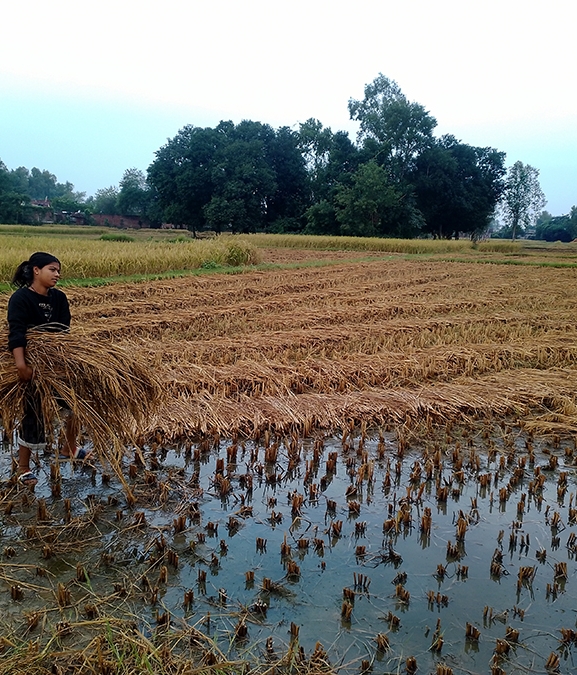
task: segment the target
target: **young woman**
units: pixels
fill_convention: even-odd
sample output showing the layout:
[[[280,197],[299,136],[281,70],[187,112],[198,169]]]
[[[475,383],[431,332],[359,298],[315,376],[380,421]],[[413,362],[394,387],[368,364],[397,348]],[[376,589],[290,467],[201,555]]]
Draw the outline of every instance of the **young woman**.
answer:
[[[44,330],[60,331],[69,329],[71,318],[67,296],[55,287],[60,277],[60,262],[55,256],[44,252],[36,252],[30,258],[19,265],[12,281],[18,288],[11,297],[8,304],[9,348],[12,352],[20,380],[30,382],[34,375],[33,370],[26,360],[27,330],[40,326]],[[46,446],[46,436],[38,399],[29,393],[26,398],[24,415],[21,421],[18,436],[19,452],[17,476],[21,484],[32,486],[37,483],[37,478],[30,468],[31,451],[43,450]],[[78,430],[75,418],[70,414],[66,418],[64,443],[60,455],[74,459],[85,459],[88,455],[84,450],[75,448]]]

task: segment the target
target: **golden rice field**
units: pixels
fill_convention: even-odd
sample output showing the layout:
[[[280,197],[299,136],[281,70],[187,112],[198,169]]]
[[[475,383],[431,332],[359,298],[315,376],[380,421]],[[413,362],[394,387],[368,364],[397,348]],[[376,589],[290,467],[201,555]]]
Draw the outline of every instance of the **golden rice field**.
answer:
[[[150,275],[189,270],[197,270],[203,267],[244,265],[258,262],[257,250],[242,238],[204,239],[192,240],[187,232],[169,231],[139,231],[131,232],[89,227],[43,227],[39,234],[34,233],[41,228],[27,227],[24,235],[13,227],[0,226],[0,243],[3,252],[0,261],[0,283],[6,283],[12,278],[15,268],[35,250],[48,251],[57,256],[63,263],[63,272],[68,279],[81,280],[136,275]]]
[[[121,230],[99,227],[54,225],[32,226],[16,226],[0,225],[0,287],[10,280],[16,266],[34,250],[51,251],[65,263],[64,274],[67,279],[77,281],[136,275],[153,275],[182,272],[217,266],[254,265],[262,261],[259,251],[299,251],[299,260],[332,257],[362,255],[372,257],[388,255],[483,261],[522,262],[563,265],[577,263],[577,246],[570,244],[547,244],[543,247],[542,242],[512,242],[504,240],[490,240],[474,243],[469,240],[409,240],[344,237],[254,234],[216,237],[207,232],[201,239],[194,239],[189,231],[177,230]],[[269,255],[263,263],[274,262],[277,256]]]
[[[1,492],[0,589],[0,674],[249,673],[434,673],[438,675],[574,672],[577,634],[573,602],[577,551],[577,398],[576,269],[571,248],[462,249],[418,254],[380,249],[354,251],[273,246],[275,240],[253,238],[246,245],[257,252],[262,265],[235,275],[211,274],[85,288],[66,286],[75,325],[87,341],[117,344],[142,355],[162,382],[167,398],[126,456],[123,468],[131,498],[106,466],[75,468],[51,458],[39,458],[40,483],[33,494],[8,482]],[[6,474],[12,449],[8,444],[1,467]]]

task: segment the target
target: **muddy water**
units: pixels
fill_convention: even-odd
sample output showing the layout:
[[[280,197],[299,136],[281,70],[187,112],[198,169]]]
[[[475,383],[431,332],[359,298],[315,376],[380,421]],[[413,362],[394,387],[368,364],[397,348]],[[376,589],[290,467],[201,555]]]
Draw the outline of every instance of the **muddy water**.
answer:
[[[506,444],[499,440],[498,427],[489,443],[478,437],[425,442],[405,449],[400,459],[394,433],[372,438],[325,438],[322,445],[306,440],[280,442],[275,461],[266,462],[263,446],[224,443],[210,449],[159,448],[150,462],[150,449],[145,449],[145,465],[133,468],[131,481],[139,502],[129,507],[117,479],[103,480],[102,469],[61,467],[60,496],[54,498],[47,458],[40,458],[40,482],[33,494],[22,503],[22,491],[4,490],[1,543],[3,583],[0,605],[5,624],[21,636],[24,614],[39,610],[47,617],[43,630],[58,620],[77,621],[88,603],[97,603],[101,615],[130,616],[145,634],[154,631],[159,616],[167,615],[175,628],[184,622],[203,630],[227,655],[257,660],[264,658],[267,638],[277,654],[285,651],[294,633],[308,656],[320,641],[334,667],[357,673],[363,659],[373,662],[374,672],[396,672],[413,655],[421,672],[432,672],[441,661],[457,672],[487,672],[496,662],[508,672],[543,671],[552,651],[559,655],[561,672],[574,672],[572,645],[562,646],[560,629],[576,629],[575,550],[575,481],[573,441],[553,447],[538,443],[529,453],[525,439],[512,431]],[[58,581],[71,590],[70,602],[55,602]],[[38,502],[45,499],[51,520],[38,522]],[[376,635],[386,634],[390,649],[377,651]],[[63,500],[70,498],[73,522],[66,524]],[[22,585],[24,598],[13,599],[10,592],[16,582]],[[479,639],[466,639],[467,623],[479,631]],[[428,508],[432,520],[429,534],[421,528]],[[88,570],[89,583],[78,578],[77,565]],[[346,594],[351,606],[342,606]],[[456,531],[461,518],[461,539]],[[38,577],[38,567],[48,571]]]

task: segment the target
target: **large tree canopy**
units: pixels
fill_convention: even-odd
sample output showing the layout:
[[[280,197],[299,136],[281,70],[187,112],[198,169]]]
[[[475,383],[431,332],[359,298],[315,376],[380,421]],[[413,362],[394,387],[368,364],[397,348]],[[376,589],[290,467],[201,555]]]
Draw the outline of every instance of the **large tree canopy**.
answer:
[[[204,210],[204,214],[209,227],[217,231],[230,227],[234,231],[248,232],[265,229],[269,202],[277,188],[275,171],[270,162],[268,152],[274,132],[268,125],[245,121],[235,127],[231,122],[217,127],[225,132],[225,141],[220,145],[213,158],[212,174],[213,188],[212,198]]]
[[[151,199],[151,193],[147,183],[145,173],[136,168],[126,169],[120,182],[117,200],[117,207],[120,214],[124,216],[146,216]]]
[[[347,133],[340,131],[335,133],[328,127],[324,127],[318,120],[310,119],[300,125],[298,146],[305,160],[308,176],[308,190],[310,207],[306,211],[307,224],[305,229],[306,233],[332,235],[341,233],[341,226],[337,220],[337,196],[343,187],[351,185],[361,160],[359,150],[350,139]]]
[[[567,242],[573,241],[577,236],[577,207],[573,206],[570,214],[566,214],[561,216],[552,216],[547,213],[548,217],[538,220],[536,228],[536,238],[552,242],[556,241]]]
[[[437,141],[432,134],[436,122],[422,106],[408,101],[396,83],[381,75],[365,88],[365,100],[348,102],[352,118],[360,121],[359,145],[355,145],[344,131],[335,133],[313,118],[299,125],[298,133],[284,127],[275,131],[270,126],[256,122],[221,122],[214,130],[188,126],[159,150],[147,176],[167,220],[195,229],[230,230],[244,232],[259,230],[378,236],[412,236],[420,234],[447,237],[484,231],[503,189],[504,154],[493,149],[468,146],[447,135]]]
[[[350,185],[341,185],[336,195],[337,209],[336,217],[340,225],[340,233],[344,235],[361,236],[381,236],[410,237],[416,234],[416,219],[411,211],[412,203],[392,184],[387,171],[373,160],[361,165],[353,177]]]
[[[348,105],[351,119],[358,121],[360,126],[359,139],[380,163],[386,165],[395,177],[402,179],[411,168],[414,161],[421,153],[433,143],[433,131],[437,124],[435,119],[418,103],[409,101],[402,92],[398,84],[380,73],[376,79],[365,87],[363,100],[350,99]]]
[[[189,125],[181,129],[177,135],[156,152],[156,159],[148,169],[148,180],[164,213],[164,220],[178,225],[182,225],[194,230],[202,228],[205,224],[204,209],[211,200],[213,193],[213,174],[214,158],[217,150],[223,142],[223,131],[217,129],[194,127]]]
[[[90,205],[93,213],[99,214],[114,215],[118,214],[118,199],[119,191],[116,186],[111,186],[97,190],[95,194],[91,199]]]
[[[422,231],[441,238],[456,236],[460,233],[474,235],[485,231],[503,190],[503,183],[505,154],[494,149],[469,146],[458,141],[452,136],[444,136],[423,152],[417,160],[410,180],[414,186],[418,206],[426,220]]]
[[[306,168],[306,161],[299,148],[299,134],[286,127],[280,127],[271,139],[268,148],[268,162],[274,173],[276,185],[276,189],[269,198],[267,206],[267,220],[271,227],[277,227],[281,230],[300,231],[303,225],[303,215],[310,202],[309,180]]]
[[[148,179],[155,192],[168,220],[195,230],[206,226],[217,231],[227,228],[244,232],[267,228],[277,220],[301,218],[307,202],[307,176],[304,159],[299,150],[297,135],[288,128],[274,130],[268,125],[250,121],[244,121],[237,125],[230,122],[222,122],[214,129],[187,126],[156,153],[156,159],[149,168]]]

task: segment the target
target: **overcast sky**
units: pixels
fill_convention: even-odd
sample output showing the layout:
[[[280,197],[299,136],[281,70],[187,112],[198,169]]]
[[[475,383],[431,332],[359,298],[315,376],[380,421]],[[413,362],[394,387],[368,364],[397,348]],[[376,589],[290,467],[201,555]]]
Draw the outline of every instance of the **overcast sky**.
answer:
[[[507,166],[519,160],[537,168],[548,203],[546,208],[555,215],[566,214],[577,201],[577,88],[575,80],[575,6],[568,0],[529,3],[525,0],[486,0],[474,3],[461,0],[360,0],[345,3],[321,0],[167,0],[151,2],[144,0],[32,0],[3,4],[0,27],[0,157],[10,170],[20,166],[45,168],[90,195],[98,189],[119,183],[125,168],[147,169],[156,151],[185,124],[215,127],[220,120],[251,120],[293,128],[312,116],[333,129],[357,133],[346,108],[349,98],[362,99],[364,86],[381,73],[397,81],[408,99],[421,103],[438,121],[437,134],[451,133],[467,144],[494,147],[507,153]]]

